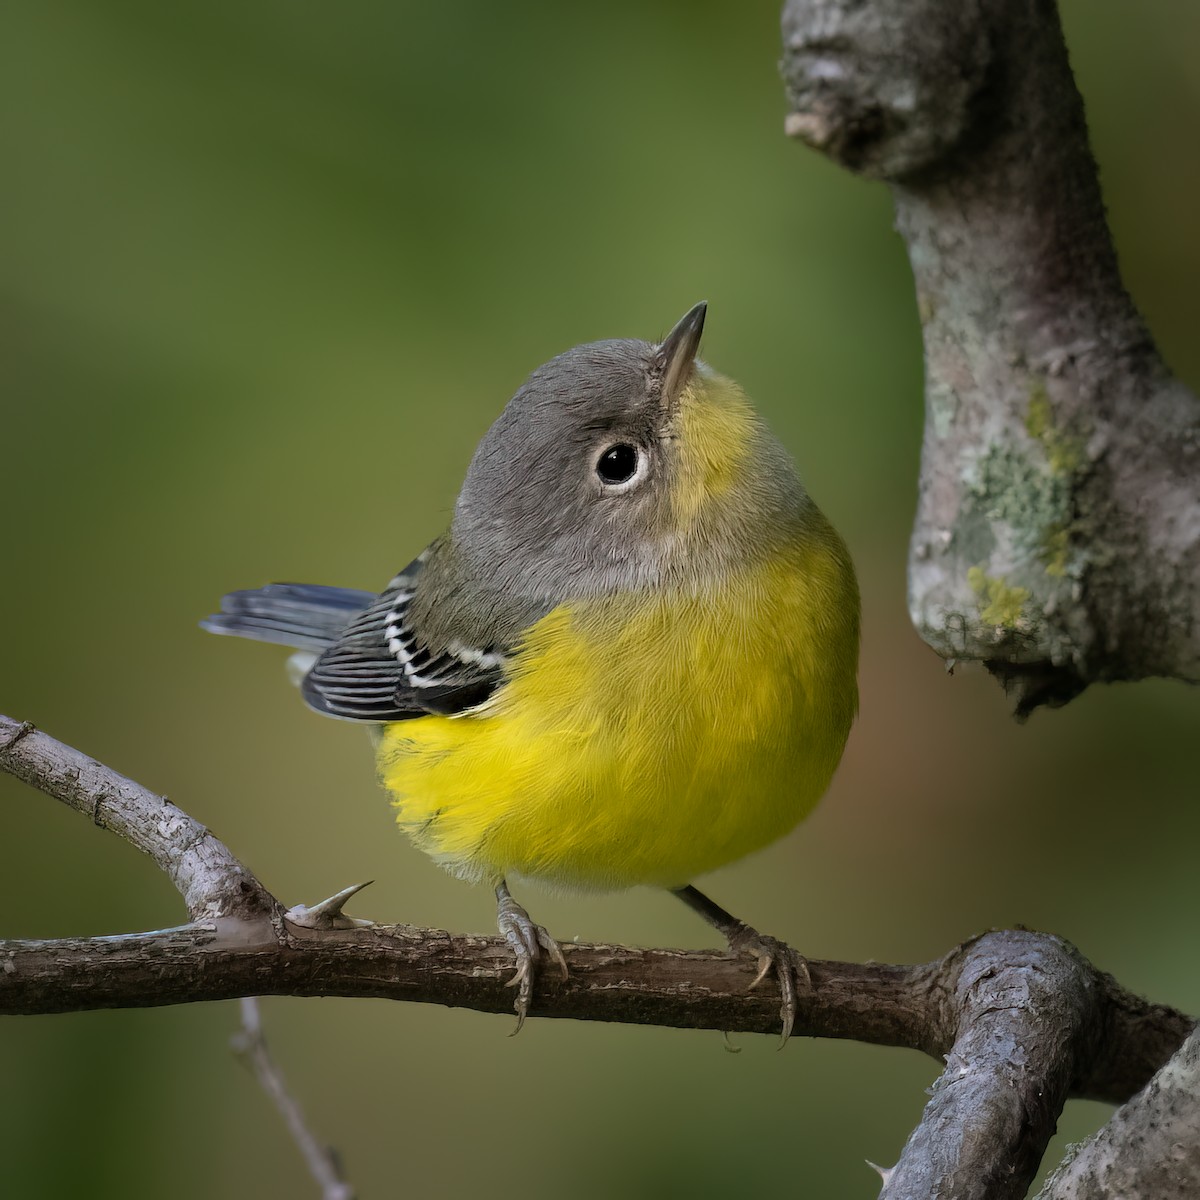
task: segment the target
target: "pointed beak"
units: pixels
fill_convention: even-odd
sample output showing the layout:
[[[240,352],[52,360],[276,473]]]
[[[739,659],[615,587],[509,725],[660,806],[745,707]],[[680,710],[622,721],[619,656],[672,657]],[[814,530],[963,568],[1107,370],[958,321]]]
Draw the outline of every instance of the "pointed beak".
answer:
[[[700,302],[685,314],[658,347],[655,358],[662,379],[661,402],[665,408],[673,408],[679,395],[690,376],[703,331],[707,308],[706,302]]]

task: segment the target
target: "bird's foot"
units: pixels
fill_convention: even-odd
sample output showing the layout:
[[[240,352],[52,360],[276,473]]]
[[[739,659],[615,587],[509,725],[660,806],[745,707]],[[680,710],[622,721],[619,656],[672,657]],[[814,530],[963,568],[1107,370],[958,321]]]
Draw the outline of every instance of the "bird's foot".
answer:
[[[311,907],[298,903],[284,914],[286,920],[294,925],[314,929],[345,929],[374,925],[370,920],[350,917],[344,914],[343,908],[349,899],[369,885],[370,881],[347,888]]]
[[[716,904],[692,885],[672,890],[687,906],[722,933],[734,954],[749,954],[757,959],[758,973],[750,988],[757,987],[771,973],[775,974],[781,990],[782,1049],[790,1037],[797,1013],[799,993],[811,991],[812,981],[807,960],[780,940],[761,934]]]
[[[501,883],[497,888],[497,927],[515,956],[516,972],[506,986],[518,988],[513,1008],[517,1015],[517,1023],[510,1037],[521,1030],[527,1016],[532,997],[534,980],[546,954],[556,964],[564,981],[568,976],[567,964],[559,944],[544,927],[532,921],[525,909],[513,899],[505,884]]]
[[[740,928],[729,935],[730,948],[736,954],[749,954],[757,959],[758,973],[749,988],[756,988],[772,973],[777,978],[781,993],[781,1009],[782,1033],[780,1049],[787,1043],[793,1029],[798,1007],[798,994],[812,990],[812,981],[807,959],[782,941],[760,933],[743,923]]]

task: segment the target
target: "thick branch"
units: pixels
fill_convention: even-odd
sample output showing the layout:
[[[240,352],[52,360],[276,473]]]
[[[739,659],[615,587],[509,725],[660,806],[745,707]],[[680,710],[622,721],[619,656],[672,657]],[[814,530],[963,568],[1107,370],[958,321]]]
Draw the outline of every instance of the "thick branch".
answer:
[[[1023,1194],[1067,1094],[1120,1102],[1148,1082],[1194,1027],[1189,1016],[1132,997],[1056,937],[1019,931],[986,934],[936,962],[911,967],[810,961],[811,987],[802,995],[795,1032],[918,1049],[948,1063],[921,1124],[891,1175],[884,1195],[934,1194],[947,1186],[959,1197],[1014,1197]],[[164,800],[28,727],[0,718],[0,767],[46,790],[146,850],[194,895],[203,894],[198,921],[175,929],[112,937],[0,942],[0,1013],[46,1013],[110,1007],[139,1007],[270,994],[391,998],[511,1013],[511,956],[504,939],[453,935],[433,930],[354,923],[339,910],[354,888],[321,905],[280,914],[267,893],[214,837]],[[756,969],[749,960],[701,952],[568,944],[569,979],[539,978],[532,1015],[764,1033],[778,1033],[780,997],[774,988],[748,989]],[[205,848],[199,865],[187,861],[199,845]]]
[[[0,942],[0,1014],[43,1013],[119,1007],[145,1007],[255,995],[375,997],[512,1013],[511,954],[502,938],[465,935],[401,925],[312,930],[287,923],[281,936],[257,941],[204,923],[130,936]],[[938,1060],[952,1051],[964,1022],[960,1006],[972,988],[1010,972],[1032,971],[1089,994],[1089,1029],[1106,1043],[1102,1057],[1076,1063],[1067,1080],[1073,1095],[1118,1102],[1143,1085],[1186,1037],[1194,1021],[1181,1013],[1140,1000],[1091,967],[1054,936],[1009,932],[989,934],[933,963],[911,966],[810,961],[813,989],[803,998],[796,1033],[923,1050]],[[779,995],[767,989],[747,990],[756,970],[752,962],[707,952],[565,944],[571,976],[565,984],[550,976],[538,984],[532,1015],[768,1034],[779,1033]],[[1053,966],[1066,955],[1077,966],[1076,978]]]
[[[1145,1196],[1160,1200],[1190,1200],[1200,1194],[1200,1067],[1200,1028],[1192,1033],[1182,1049],[1165,1065],[1141,1093],[1119,1109],[1107,1125],[1078,1147],[1041,1190],[1037,1200],[1101,1200],[1121,1196]]]
[[[1068,700],[1091,682],[1162,675],[1200,682],[1200,400],[1169,374],[1121,282],[1054,0],[787,0],[783,21],[790,133],[852,169],[890,184],[914,275],[926,360],[926,418],[918,509],[909,559],[910,611],[918,632],[945,658],[982,660],[1015,695],[1018,715]],[[885,1182],[884,1195],[1021,1196],[1067,1088],[1063,1065],[1107,1058],[1110,1048],[1097,1030],[1091,989],[1053,981],[1072,965],[1047,953],[1032,971],[1010,955],[1012,1005],[959,994],[961,1036],[918,1129]],[[1194,1084],[1196,1063],[1182,1051],[1060,1177],[1054,1197],[1195,1194],[1200,1169]]]
[[[910,608],[917,630],[944,658],[981,660],[1015,692],[1021,714],[1042,703],[1063,703],[1091,682],[1165,675],[1196,682],[1200,672],[1200,400],[1169,374],[1120,280],[1086,132],[1053,0],[872,0],[788,0],[784,15],[784,70],[792,109],[787,130],[850,168],[890,183],[914,273],[926,358],[926,421],[919,504],[910,556]]]
[[[1096,975],[1068,946],[1025,933],[991,935],[1008,943],[984,959],[972,958],[958,977],[954,999],[961,1031],[924,1113],[884,1186],[882,1200],[949,1194],[959,1200],[997,1200],[1022,1197],[1035,1174],[1071,1086],[1072,1064],[1088,1061],[1098,1033]]]

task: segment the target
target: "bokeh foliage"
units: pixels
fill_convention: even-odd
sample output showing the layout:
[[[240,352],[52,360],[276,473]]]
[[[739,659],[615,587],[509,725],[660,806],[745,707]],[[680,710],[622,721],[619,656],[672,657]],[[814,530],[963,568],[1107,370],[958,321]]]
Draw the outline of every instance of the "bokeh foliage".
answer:
[[[459,929],[490,929],[491,897],[453,881],[392,835],[362,734],[307,713],[284,684],[279,652],[207,638],[195,626],[223,590],[282,577],[376,587],[443,526],[474,442],[528,369],[570,344],[605,336],[656,336],[699,297],[711,302],[705,357],[746,384],[855,550],[866,599],[862,715],[830,797],[796,836],[705,883],[724,905],[818,957],[925,960],[984,927],[1019,922],[1060,932],[1133,989],[1200,1010],[1194,935],[1198,695],[1165,683],[1100,690],[1016,729],[994,684],[968,672],[950,679],[906,624],[903,571],[921,425],[920,342],[906,264],[883,188],[848,177],[783,138],[776,2],[480,3],[54,0],[8,5],[0,21],[4,181],[0,227],[2,542],[0,711],[31,720],[171,797],[218,832],[282,899],[308,901],[371,877],[357,913]],[[273,1000],[264,1005],[269,1035],[318,1131],[339,1147],[364,1196],[719,1196],[787,1189],[814,1196],[875,1196],[863,1158],[892,1161],[937,1067],[914,1054],[798,1040],[782,1055],[757,1038],[729,1056],[718,1035],[535,1021],[513,1042],[506,1019],[378,1002]],[[274,1112],[225,1048],[235,1005],[8,1020],[0,1024],[0,1190],[15,1196],[303,1197],[310,1186]],[[1192,62],[1200,15],[1168,0],[1131,7],[1069,0],[1064,13],[1128,281],[1177,370],[1200,384],[1194,298],[1200,87]],[[0,778],[0,936],[48,936],[146,929],[182,919],[171,886],[129,848],[9,780]],[[524,896],[558,935],[653,944],[712,944],[707,931],[671,899],[645,892],[615,898]],[[1104,1118],[1100,1106],[1071,1105],[1062,1127],[1076,1137]]]

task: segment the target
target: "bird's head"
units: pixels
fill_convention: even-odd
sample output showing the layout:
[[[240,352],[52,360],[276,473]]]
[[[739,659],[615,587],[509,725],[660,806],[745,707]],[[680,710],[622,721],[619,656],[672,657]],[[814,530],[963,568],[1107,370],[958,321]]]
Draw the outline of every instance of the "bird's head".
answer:
[[[613,340],[582,345],[560,355],[531,373],[478,446],[457,503],[452,532],[457,552],[503,591],[569,598],[699,578],[771,547],[793,532],[808,503],[789,458],[756,415],[738,385],[716,373],[697,357],[707,309],[703,302],[691,309],[661,341]]]

